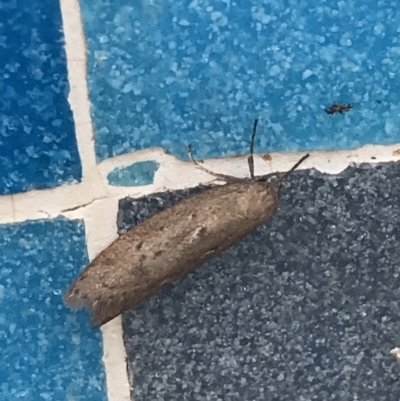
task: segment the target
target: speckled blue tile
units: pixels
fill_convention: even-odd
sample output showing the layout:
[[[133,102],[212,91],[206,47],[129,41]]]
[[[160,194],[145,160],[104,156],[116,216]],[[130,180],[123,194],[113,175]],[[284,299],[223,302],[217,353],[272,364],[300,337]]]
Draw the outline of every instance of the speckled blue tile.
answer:
[[[107,175],[107,179],[109,184],[115,186],[136,186],[149,185],[153,183],[155,174],[159,167],[159,162],[152,160],[148,161],[138,162],[126,167],[120,167],[115,169]]]
[[[72,113],[67,98],[69,90],[61,15],[59,1],[50,0],[2,1],[0,5],[0,77],[0,195],[20,192],[32,189],[51,188],[68,182],[81,180],[81,165],[76,142]]]
[[[161,399],[167,401],[182,399],[201,401],[312,401],[329,400],[398,401],[400,397],[400,365],[388,351],[400,345],[400,278],[399,269],[400,247],[400,162],[373,167],[366,165],[348,169],[338,176],[330,176],[313,171],[299,171],[292,175],[283,192],[278,212],[269,222],[226,252],[123,315],[124,336],[134,387],[132,392],[136,401]],[[120,201],[119,227],[121,232],[152,214],[201,189],[159,194],[141,199],[126,199]]]
[[[20,224],[0,225],[0,346],[1,352],[0,375],[0,401],[22,400],[37,401],[47,400],[106,401],[105,382],[102,361],[102,349],[100,332],[90,332],[87,328],[87,315],[83,313],[73,313],[63,305],[62,294],[80,270],[88,261],[85,244],[85,234],[82,222],[61,219],[52,220],[28,221]]]
[[[281,1],[179,0],[156,0],[149,2],[80,0],[88,47],[88,75],[96,141],[96,152],[99,160],[135,149],[159,146],[186,160],[186,146],[190,141],[194,146],[195,156],[202,158],[247,153],[249,130],[256,115],[263,119],[256,147],[261,151],[281,150],[354,148],[367,143],[389,144],[400,141],[400,79],[398,66],[400,62],[399,12],[397,0],[303,1],[285,0]],[[328,115],[324,110],[334,102],[354,104],[354,108],[344,115]]]

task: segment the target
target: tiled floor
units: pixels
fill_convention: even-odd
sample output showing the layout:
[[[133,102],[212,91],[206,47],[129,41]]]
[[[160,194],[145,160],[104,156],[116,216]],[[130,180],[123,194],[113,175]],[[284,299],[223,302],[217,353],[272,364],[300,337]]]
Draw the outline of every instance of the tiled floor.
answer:
[[[87,317],[85,313],[70,314],[63,304],[61,296],[67,286],[88,261],[86,249],[83,221],[59,219],[28,221],[15,225],[0,225],[0,247],[1,251],[0,266],[0,348],[2,352],[2,361],[0,365],[0,400],[106,400],[105,390],[104,371],[101,361],[102,352],[100,332],[90,332],[87,326]]]
[[[396,1],[283,2],[177,1],[122,2],[75,0],[47,1],[31,0],[30,4],[10,1],[0,3],[0,73],[0,299],[0,400],[80,400],[139,401],[158,399],[222,400],[399,400],[399,366],[389,350],[399,345],[397,247],[400,186],[398,162],[400,156],[399,21]],[[210,177],[185,161],[187,143],[192,142],[197,158],[247,154],[251,124],[255,116],[261,117],[256,143],[256,173],[288,170],[300,154],[275,152],[300,149],[342,149],[329,152],[315,152],[286,186],[278,214],[268,223],[232,249],[156,296],[95,332],[90,332],[87,312],[70,312],[62,302],[62,294],[86,263],[106,247],[125,229],[188,193],[173,192],[212,181]],[[205,161],[215,171],[241,176],[248,174],[245,157]],[[345,114],[328,115],[323,109],[334,102],[353,103],[353,108]],[[365,165],[344,170],[351,162],[385,163],[379,166]],[[380,145],[348,150],[369,143]]]
[[[42,188],[52,188],[67,182],[80,180],[82,175],[71,108],[67,100],[69,85],[67,76],[66,59],[63,34],[61,27],[62,22],[59,2],[44,0],[23,3],[7,2],[0,4],[1,21],[0,30],[0,48],[1,56],[0,71],[1,79],[0,83],[1,93],[0,109],[1,121],[0,144],[0,195]]]
[[[399,84],[397,67],[400,61],[397,2],[392,0],[374,1],[330,2],[296,1],[164,0],[134,2],[130,0],[112,1],[80,0],[89,53],[88,73],[93,119],[96,132],[96,154],[100,160],[132,150],[160,146],[181,158],[186,158],[185,148],[188,141],[192,142],[199,158],[248,153],[248,123],[257,115],[263,120],[257,147],[260,152],[316,148],[321,149],[358,147],[368,143],[397,143],[399,122],[398,103]],[[354,109],[345,116],[328,116],[323,109],[335,102],[354,103]]]
[[[168,401],[181,399],[183,393],[188,400],[370,400],[400,400],[400,364],[388,353],[398,341],[400,297],[399,251],[400,231],[397,224],[400,213],[400,166],[397,162],[373,167],[369,165],[348,169],[337,177],[310,170],[293,174],[284,191],[278,212],[272,220],[223,254],[124,315],[124,338],[128,353],[129,365],[135,379],[133,394],[136,400],[160,399]],[[190,190],[174,195],[159,194],[142,199],[127,199],[120,203],[120,228],[122,232],[157,211],[199,190]]]

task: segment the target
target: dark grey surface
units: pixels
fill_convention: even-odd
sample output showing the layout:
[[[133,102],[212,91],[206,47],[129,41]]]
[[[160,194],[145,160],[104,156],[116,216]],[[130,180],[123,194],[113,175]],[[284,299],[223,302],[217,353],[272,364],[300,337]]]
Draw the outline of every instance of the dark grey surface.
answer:
[[[399,275],[400,245],[400,164],[391,163],[373,167],[366,165],[348,169],[338,176],[324,175],[313,170],[297,172],[292,175],[283,192],[278,213],[265,225],[223,254],[122,316],[130,371],[134,377],[133,395],[137,401],[170,400],[254,401],[351,400],[400,400],[400,366],[389,351],[400,344],[400,280]],[[178,194],[160,194],[139,200],[125,199],[120,202],[119,224],[121,232],[192,190]]]

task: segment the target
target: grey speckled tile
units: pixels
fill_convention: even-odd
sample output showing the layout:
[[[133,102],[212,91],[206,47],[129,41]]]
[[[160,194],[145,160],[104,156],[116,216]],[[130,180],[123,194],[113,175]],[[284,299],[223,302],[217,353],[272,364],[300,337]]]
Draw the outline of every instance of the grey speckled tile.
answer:
[[[133,395],[137,401],[170,400],[295,401],[322,400],[394,400],[400,400],[400,366],[389,353],[390,349],[400,345],[400,282],[398,262],[400,258],[400,164],[391,163],[373,167],[366,165],[348,169],[338,176],[325,175],[313,170],[295,173],[286,185],[278,213],[272,220],[225,253],[127,313],[123,316],[124,338],[134,382]],[[120,202],[119,226],[121,231],[180,198],[199,189],[172,194],[161,194],[138,200],[127,199]]]

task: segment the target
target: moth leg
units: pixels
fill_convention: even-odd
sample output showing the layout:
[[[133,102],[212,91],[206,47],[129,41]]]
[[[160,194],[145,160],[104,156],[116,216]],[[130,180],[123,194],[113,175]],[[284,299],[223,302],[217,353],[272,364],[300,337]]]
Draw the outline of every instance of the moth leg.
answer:
[[[294,171],[309,157],[310,157],[310,154],[307,153],[299,159],[297,163],[288,171],[286,172],[282,178],[282,180],[284,180]]]
[[[278,183],[278,194],[280,195],[283,185],[289,175],[299,167],[310,155],[306,154],[288,171],[284,173],[278,173],[280,172],[265,174],[267,175],[258,176],[255,178],[259,181],[263,181],[264,182],[271,178],[272,177],[276,177],[280,176]]]
[[[190,143],[188,146],[188,155],[191,160],[196,166],[196,167],[205,172],[217,178],[218,179],[228,182],[235,182],[240,181],[240,179],[236,177],[228,175],[216,173],[202,166],[194,159],[192,146]]]
[[[309,154],[305,154],[289,171],[286,172],[280,180],[278,193],[280,193],[283,185],[289,175],[299,167],[310,155]]]
[[[250,174],[250,177],[253,178],[255,177],[254,172],[254,142],[257,128],[258,120],[259,119],[255,119],[254,122],[253,127],[250,144],[250,153],[248,157],[248,162]]]

